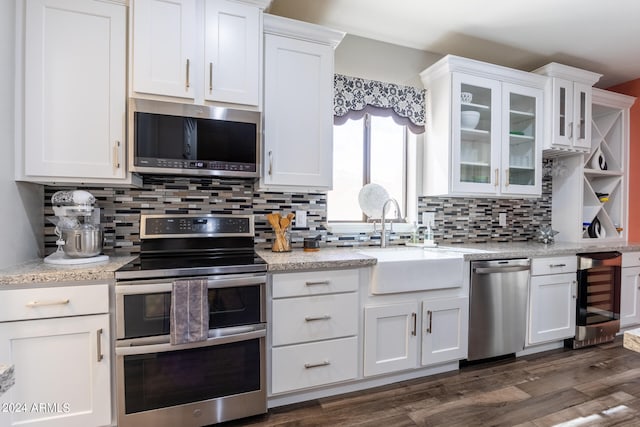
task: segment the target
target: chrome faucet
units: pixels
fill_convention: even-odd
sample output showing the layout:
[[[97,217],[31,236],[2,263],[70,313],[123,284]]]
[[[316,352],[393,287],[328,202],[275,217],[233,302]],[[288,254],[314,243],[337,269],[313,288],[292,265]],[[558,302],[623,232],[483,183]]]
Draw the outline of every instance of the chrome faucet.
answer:
[[[398,202],[393,198],[388,198],[384,203],[382,208],[381,229],[381,235],[380,244],[381,248],[385,248],[387,246],[386,227],[385,228],[386,217],[385,212],[387,208],[388,203],[392,202],[395,206],[396,212],[396,219],[401,219],[401,211]],[[391,228],[392,230],[392,225]]]

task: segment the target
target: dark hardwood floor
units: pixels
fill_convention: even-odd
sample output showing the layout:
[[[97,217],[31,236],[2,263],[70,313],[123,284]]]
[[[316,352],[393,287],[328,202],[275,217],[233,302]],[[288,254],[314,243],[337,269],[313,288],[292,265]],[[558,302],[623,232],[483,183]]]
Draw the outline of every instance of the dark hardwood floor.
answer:
[[[577,350],[561,349],[515,359],[482,363],[464,367],[459,371],[289,406],[272,409],[268,414],[223,424],[229,426],[381,426],[388,427],[423,426],[640,426],[640,354],[622,347],[622,339],[618,338],[615,342],[594,347]]]

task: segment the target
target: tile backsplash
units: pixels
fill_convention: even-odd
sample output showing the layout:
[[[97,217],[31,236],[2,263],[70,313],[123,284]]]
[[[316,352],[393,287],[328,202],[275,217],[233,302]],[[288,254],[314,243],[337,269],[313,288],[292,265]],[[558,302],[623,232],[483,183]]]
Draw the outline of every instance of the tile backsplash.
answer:
[[[106,240],[105,251],[114,251],[118,254],[137,254],[139,250],[139,213],[214,213],[255,214],[256,246],[260,248],[271,248],[273,233],[265,217],[266,213],[277,212],[285,213],[303,210],[307,212],[307,228],[292,228],[292,247],[301,247],[304,237],[320,235],[327,246],[379,245],[379,235],[371,233],[333,234],[326,230],[326,193],[302,193],[259,191],[254,189],[254,180],[198,177],[145,176],[142,187],[133,189],[102,187],[85,188],[96,197],[100,209]],[[477,243],[493,241],[533,240],[538,225],[551,225],[551,178],[544,177],[542,197],[534,199],[460,198],[422,197],[418,199],[418,212],[435,212],[434,238],[441,243]],[[55,251],[56,238],[53,224],[45,220],[45,255]],[[45,187],[45,216],[53,216],[50,199],[52,194],[60,190],[74,188]],[[397,233],[391,237],[391,244],[400,244],[409,238],[409,233]],[[504,227],[498,225],[498,213],[506,213],[508,224]]]

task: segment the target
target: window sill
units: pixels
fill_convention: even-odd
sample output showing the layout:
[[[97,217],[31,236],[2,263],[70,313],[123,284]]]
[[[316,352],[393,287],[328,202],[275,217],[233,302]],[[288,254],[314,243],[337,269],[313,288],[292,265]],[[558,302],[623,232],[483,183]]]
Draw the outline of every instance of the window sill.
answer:
[[[335,234],[349,234],[370,233],[374,233],[374,223],[353,222],[351,223],[328,223],[327,228],[330,233]],[[412,223],[393,223],[393,231],[401,233],[409,233],[413,231]],[[375,232],[380,232],[381,227],[379,223],[375,223]]]

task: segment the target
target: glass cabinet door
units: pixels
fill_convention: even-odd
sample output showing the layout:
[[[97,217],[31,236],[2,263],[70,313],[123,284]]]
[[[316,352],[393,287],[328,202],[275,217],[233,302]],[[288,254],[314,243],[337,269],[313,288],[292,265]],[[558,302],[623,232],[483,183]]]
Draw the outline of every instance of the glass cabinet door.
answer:
[[[458,74],[453,74],[452,102],[453,174],[452,191],[460,193],[494,193],[499,190],[499,179],[500,133],[499,129],[500,115],[500,83],[493,80]]]
[[[541,128],[542,90],[508,84],[504,83],[502,88],[504,109],[503,114],[503,127],[502,170],[503,178],[501,188],[502,193],[533,194],[539,194],[541,190],[541,153],[540,146],[542,135]]]
[[[573,100],[574,113],[573,146],[587,149],[591,149],[591,114],[592,102],[591,98],[592,88],[588,85],[575,82],[577,83],[573,83],[574,89],[574,102]]]
[[[558,145],[564,145],[568,147],[572,146],[573,130],[573,83],[567,80],[553,78],[553,144]]]

